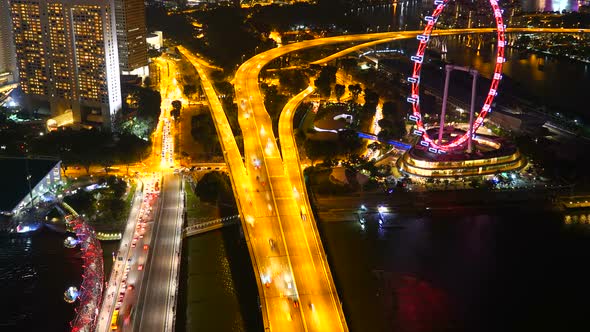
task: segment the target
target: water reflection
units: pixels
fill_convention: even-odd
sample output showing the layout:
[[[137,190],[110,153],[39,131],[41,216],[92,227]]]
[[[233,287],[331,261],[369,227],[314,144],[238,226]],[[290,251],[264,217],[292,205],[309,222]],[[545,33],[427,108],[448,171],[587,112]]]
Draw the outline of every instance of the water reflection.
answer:
[[[82,268],[78,250],[67,249],[63,247],[63,235],[43,230],[38,233],[24,236],[11,236],[7,234],[0,234],[0,292],[4,306],[0,312],[0,331],[64,331],[69,330],[69,322],[74,314],[74,306],[63,301],[63,292],[66,287],[80,284]]]
[[[555,214],[518,211],[502,214],[483,214],[472,211],[454,211],[425,217],[404,216],[398,221],[403,227],[380,231],[376,221],[367,221],[365,231],[361,231],[357,222],[340,222],[320,223],[323,243],[327,251],[351,331],[387,331],[410,332],[445,331],[561,331],[564,322],[568,322],[568,331],[588,331],[584,304],[590,291],[590,285],[581,281],[590,278],[590,271],[583,262],[590,258],[590,233],[575,227],[566,227],[561,216]],[[583,218],[588,219],[587,211]]]
[[[578,0],[523,0],[522,5],[523,11],[529,12],[542,11],[556,11],[560,12],[564,10],[569,11],[578,11]]]
[[[539,55],[532,53],[525,54],[518,50],[507,48],[505,55],[506,61],[503,67],[503,75],[516,82],[523,95],[519,95],[520,91],[503,90],[502,85],[507,83],[501,83],[501,94],[514,94],[525,99],[534,98],[537,102],[559,110],[575,112],[585,109],[586,86],[590,86],[590,75],[587,69],[588,65],[579,62]],[[446,56],[448,61],[461,65],[470,66],[478,70],[483,77],[491,77],[495,63],[492,57],[495,51],[495,45],[488,43],[479,52],[474,48],[465,46],[465,39],[461,37],[446,38],[448,52]]]

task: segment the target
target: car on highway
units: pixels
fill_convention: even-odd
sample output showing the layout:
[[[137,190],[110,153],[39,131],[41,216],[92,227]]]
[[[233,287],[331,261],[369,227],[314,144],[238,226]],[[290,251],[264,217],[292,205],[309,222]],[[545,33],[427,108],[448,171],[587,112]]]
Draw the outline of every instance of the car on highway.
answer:
[[[137,269],[139,270],[137,271],[142,271],[144,269],[144,265],[143,264],[139,264]]]
[[[269,288],[271,283],[272,283],[272,279],[270,275],[271,274],[264,275],[266,274],[261,274],[261,280],[263,284],[264,284],[266,288]]]
[[[133,312],[133,304],[130,304],[127,309],[125,315],[124,313],[123,321],[125,325],[127,325],[129,324],[131,320],[131,316]]]
[[[118,322],[119,310],[114,310],[111,320],[111,327],[110,325],[111,330],[117,330],[118,328]]]
[[[252,160],[252,165],[253,165],[255,169],[259,169],[261,167],[261,163],[259,159],[255,157],[253,157]]]
[[[148,244],[144,244],[143,248],[144,250],[148,250],[149,249],[149,245]]]

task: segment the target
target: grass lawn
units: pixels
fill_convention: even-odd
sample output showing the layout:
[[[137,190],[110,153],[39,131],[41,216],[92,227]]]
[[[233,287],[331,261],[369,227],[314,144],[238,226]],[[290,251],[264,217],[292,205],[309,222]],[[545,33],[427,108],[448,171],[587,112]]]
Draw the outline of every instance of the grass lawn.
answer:
[[[187,219],[194,219],[198,220],[202,219],[203,221],[208,220],[215,219],[219,217],[218,213],[218,209],[214,206],[209,204],[200,202],[200,199],[196,195],[188,182],[185,182],[184,188],[186,196],[186,209]]]
[[[128,214],[130,207],[132,201],[137,187],[137,181],[132,181],[129,189],[127,192],[125,200],[126,209],[127,209],[126,214]]]

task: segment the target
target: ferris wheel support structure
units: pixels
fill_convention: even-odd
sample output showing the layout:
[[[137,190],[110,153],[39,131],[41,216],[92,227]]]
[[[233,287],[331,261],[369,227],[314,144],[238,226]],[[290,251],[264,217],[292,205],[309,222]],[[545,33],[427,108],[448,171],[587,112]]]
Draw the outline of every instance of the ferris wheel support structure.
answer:
[[[473,131],[474,111],[475,107],[476,89],[476,85],[478,74],[478,70],[462,66],[453,65],[447,64],[445,67],[446,73],[444,89],[443,96],[439,130],[438,140],[437,144],[442,145],[443,141],[444,125],[448,95],[448,91],[450,79],[450,75],[453,70],[459,70],[470,73],[472,77],[472,82],[471,101],[470,105],[469,128],[469,133],[474,133],[468,136],[468,148],[467,150],[470,154],[473,150],[472,145],[472,139],[475,134]]]

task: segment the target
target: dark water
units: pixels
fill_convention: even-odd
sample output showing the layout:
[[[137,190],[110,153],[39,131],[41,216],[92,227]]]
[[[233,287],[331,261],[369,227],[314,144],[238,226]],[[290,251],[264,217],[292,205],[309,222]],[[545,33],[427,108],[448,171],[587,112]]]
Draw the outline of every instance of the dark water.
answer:
[[[69,304],[63,300],[63,293],[68,287],[73,286],[79,287],[81,282],[82,266],[79,248],[71,249],[63,247],[64,234],[57,233],[46,228],[32,235],[22,236],[11,236],[5,233],[0,234],[0,293],[2,297],[0,301],[0,331],[69,331],[69,323],[74,317],[74,308],[77,303]],[[112,264],[111,252],[115,251],[118,246],[118,241],[110,241],[101,244],[104,251],[105,275],[109,275]]]
[[[0,301],[0,331],[67,331],[69,327],[69,322],[74,316],[74,305],[66,303],[63,299],[63,293],[67,287],[80,285],[82,271],[81,260],[78,254],[80,249],[68,249],[63,247],[64,235],[47,230],[42,230],[35,235],[15,237],[0,233],[0,293],[2,297]]]
[[[356,222],[323,223],[320,227],[351,331],[394,331],[403,332],[454,331],[589,331],[590,327],[586,313],[587,298],[590,294],[590,271],[586,263],[590,257],[590,229],[580,226],[564,226],[560,216],[543,213],[528,213],[516,211],[504,211],[498,214],[451,214],[418,217],[406,216],[398,220],[406,228],[379,229],[376,222],[369,222],[365,231]]]
[[[587,113],[587,88],[590,84],[590,64],[560,58],[530,54],[523,56],[516,50],[508,48],[505,56],[508,61],[504,64],[503,73],[521,86],[528,99],[532,99],[537,103],[546,105],[557,112]],[[372,26],[372,32],[379,27],[378,31],[395,30],[399,29],[406,30],[418,28],[420,14],[424,8],[432,8],[431,2],[407,1],[392,5],[364,8],[350,13]],[[485,45],[478,52],[473,48],[466,47],[465,43],[455,38],[449,38],[447,44],[448,50],[447,59],[459,65],[470,66],[478,70],[483,76],[490,77],[495,63],[493,57],[495,50],[491,44]],[[522,5],[524,10],[536,10],[540,8],[557,8],[577,10],[577,1],[571,0],[557,1],[545,0],[524,0]],[[406,41],[402,45],[411,45],[407,49],[416,49],[418,41]],[[439,81],[444,82],[442,74]],[[502,94],[502,85],[500,85],[500,94]]]
[[[240,233],[240,228],[236,225],[188,238],[183,241],[183,248],[181,282],[178,307],[182,308],[177,314],[176,331],[232,331],[236,332],[249,331],[263,331],[261,316],[258,306],[256,282],[254,276],[246,244]]]
[[[506,61],[503,67],[503,76],[511,79],[518,84],[524,98],[558,111],[583,114],[589,117],[586,98],[587,88],[590,84],[590,64],[559,58],[534,54],[522,54],[517,49],[508,48],[505,54]],[[483,46],[478,53],[477,49],[465,47],[464,43],[457,38],[449,38],[447,42],[447,60],[457,64],[475,68],[484,77],[491,78],[495,63],[494,57],[496,48],[490,44]],[[501,82],[499,90],[503,94],[503,86]],[[439,81],[445,81],[442,76]],[[515,91],[506,91],[510,94]]]

